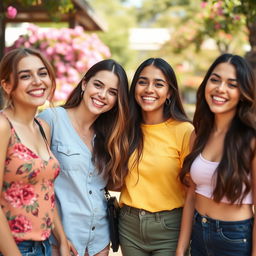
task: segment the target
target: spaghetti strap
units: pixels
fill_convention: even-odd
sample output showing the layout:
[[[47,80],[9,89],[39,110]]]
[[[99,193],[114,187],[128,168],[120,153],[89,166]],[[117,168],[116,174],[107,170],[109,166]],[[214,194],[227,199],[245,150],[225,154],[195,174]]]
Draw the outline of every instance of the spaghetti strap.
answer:
[[[0,114],[2,114],[8,122],[9,123],[12,130],[14,129],[14,128],[11,122],[8,117],[3,111],[4,110],[0,111]]]

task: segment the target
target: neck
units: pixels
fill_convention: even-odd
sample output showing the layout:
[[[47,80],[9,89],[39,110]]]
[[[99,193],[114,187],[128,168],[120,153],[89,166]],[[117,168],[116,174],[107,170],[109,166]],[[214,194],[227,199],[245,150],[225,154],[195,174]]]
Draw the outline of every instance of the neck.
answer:
[[[158,124],[163,122],[167,120],[162,116],[164,115],[159,115],[159,113],[146,112],[142,112],[142,117],[144,125],[145,124]]]
[[[228,130],[234,117],[234,116],[235,115],[231,116],[215,115],[213,131],[219,133],[226,133]]]
[[[68,109],[68,111],[71,115],[72,122],[73,122],[82,130],[92,130],[92,128],[93,124],[98,117],[97,115],[94,115],[89,112],[80,104],[78,107]]]
[[[32,125],[34,121],[35,116],[37,112],[37,108],[29,109],[31,108],[21,108],[13,107],[9,107],[5,109],[6,112],[12,120],[13,121],[21,124],[28,125]]]

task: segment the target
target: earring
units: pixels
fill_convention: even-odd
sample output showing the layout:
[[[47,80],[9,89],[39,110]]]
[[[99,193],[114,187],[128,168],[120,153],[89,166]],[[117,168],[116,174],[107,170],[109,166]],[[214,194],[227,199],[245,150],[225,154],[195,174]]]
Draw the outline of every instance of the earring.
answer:
[[[170,98],[167,98],[165,102],[166,105],[170,105],[171,101]]]

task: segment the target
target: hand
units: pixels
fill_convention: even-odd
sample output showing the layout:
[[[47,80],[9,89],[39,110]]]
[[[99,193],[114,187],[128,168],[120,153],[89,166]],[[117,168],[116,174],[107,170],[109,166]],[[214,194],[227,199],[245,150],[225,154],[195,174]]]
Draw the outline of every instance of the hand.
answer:
[[[70,251],[72,256],[74,255],[75,256],[79,256],[79,255],[77,251],[71,242],[71,241],[68,240],[69,250]]]
[[[63,256],[79,256],[78,252],[77,251],[73,245],[68,239],[66,242],[61,244],[59,248],[60,255]]]

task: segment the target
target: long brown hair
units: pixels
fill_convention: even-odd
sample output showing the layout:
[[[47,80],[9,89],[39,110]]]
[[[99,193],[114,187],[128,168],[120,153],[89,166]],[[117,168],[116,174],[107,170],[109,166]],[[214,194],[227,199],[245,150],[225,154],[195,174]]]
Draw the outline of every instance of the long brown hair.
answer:
[[[128,81],[127,76],[122,66],[112,59],[108,59],[99,62],[92,66],[86,73],[83,78],[71,93],[63,107],[67,109],[75,107],[79,105],[82,99],[81,95],[82,91],[82,86],[83,80],[87,82],[98,72],[105,70],[113,72],[119,79],[117,101],[114,107],[110,110],[100,115],[92,125],[96,135],[94,142],[93,153],[93,160],[95,165],[99,172],[109,176],[109,184],[113,187],[121,187],[125,176],[127,172],[128,146],[127,123],[127,119],[129,115],[128,106]]]
[[[245,60],[241,57],[237,55],[227,54],[223,54],[216,59],[207,72],[197,92],[197,102],[193,122],[195,128],[196,138],[191,153],[185,159],[180,176],[182,182],[186,185],[186,174],[190,172],[191,165],[195,159],[203,150],[208,140],[214,125],[214,114],[211,112],[204,95],[207,82],[216,66],[222,63],[229,63],[234,66],[241,95],[240,100],[237,106],[237,111],[225,136],[223,154],[220,162],[215,172],[216,178],[216,185],[213,192],[213,199],[219,203],[224,196],[232,203],[237,201],[241,204],[244,198],[249,192],[251,188],[251,184],[250,180],[252,159],[255,153],[251,146],[252,139],[256,137],[256,123],[255,119],[256,113],[256,81],[252,70]]]
[[[162,71],[167,81],[171,95],[169,99],[170,104],[165,104],[163,109],[164,113],[164,117],[167,119],[171,118],[175,120],[182,121],[188,121],[188,119],[182,105],[179,93],[177,80],[174,71],[170,65],[164,60],[160,58],[150,58],[141,63],[137,69],[134,75],[131,85],[129,97],[130,101],[129,105],[130,115],[129,126],[130,156],[137,149],[137,156],[133,164],[137,165],[142,154],[143,146],[143,135],[141,127],[142,119],[141,107],[140,107],[135,98],[135,88],[141,73],[145,67],[152,65],[158,69]]]

